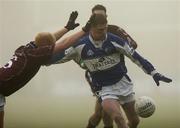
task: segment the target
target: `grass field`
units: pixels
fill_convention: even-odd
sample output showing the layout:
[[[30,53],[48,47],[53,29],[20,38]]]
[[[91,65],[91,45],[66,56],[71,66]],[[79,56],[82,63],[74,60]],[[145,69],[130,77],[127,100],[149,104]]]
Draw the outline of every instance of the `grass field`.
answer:
[[[85,128],[88,118],[93,112],[94,101],[94,97],[89,95],[84,96],[72,96],[66,97],[68,96],[60,97],[49,97],[41,98],[43,97],[32,98],[15,96],[8,99],[6,110],[6,114],[5,123],[6,128]],[[141,124],[140,122],[139,128],[180,128],[180,113],[179,98],[175,96],[170,96],[158,95],[153,97],[156,101],[156,105],[157,109],[155,113],[152,117],[145,119],[141,119]],[[103,128],[102,122],[97,128]],[[158,97],[164,97],[163,99]]]

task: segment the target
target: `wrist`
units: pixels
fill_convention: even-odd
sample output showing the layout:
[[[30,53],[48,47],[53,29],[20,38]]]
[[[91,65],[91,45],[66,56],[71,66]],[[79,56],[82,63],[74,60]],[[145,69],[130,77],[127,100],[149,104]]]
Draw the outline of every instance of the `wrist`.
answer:
[[[82,26],[82,31],[86,33],[87,31],[84,26],[83,28]]]
[[[65,27],[64,25],[64,29],[66,29],[68,31],[72,30],[66,25]]]
[[[65,26],[64,28],[66,32],[70,31],[70,29],[67,29],[69,28]]]
[[[153,76],[157,73],[159,73],[155,70],[154,70],[149,74],[152,76]]]

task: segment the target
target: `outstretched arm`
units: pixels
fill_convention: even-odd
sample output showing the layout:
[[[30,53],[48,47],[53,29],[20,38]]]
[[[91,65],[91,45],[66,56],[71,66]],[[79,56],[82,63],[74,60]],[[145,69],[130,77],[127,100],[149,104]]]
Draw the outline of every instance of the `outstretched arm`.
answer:
[[[77,42],[75,41],[78,41],[81,37],[85,35],[85,32],[82,30],[68,37],[61,41],[57,42],[54,49],[53,54],[55,54],[67,48],[75,43]]]
[[[58,40],[69,31],[67,28],[63,28],[53,33],[54,37],[55,35],[56,41]]]
[[[73,11],[70,15],[69,19],[65,27],[64,28],[53,33],[56,39],[56,42],[58,40],[65,34],[69,31],[74,29],[79,26],[79,23],[75,23],[76,18],[77,20],[78,12],[77,11]]]
[[[53,33],[46,32],[42,32],[38,33],[35,37],[35,39],[34,43],[38,46],[49,45],[53,44],[58,40],[65,34],[69,31],[72,30],[78,26],[79,26],[79,23],[75,23],[75,21],[78,15],[77,11],[75,11],[71,13],[68,21],[66,26],[63,28]]]
[[[63,63],[69,61],[73,59],[77,60],[76,62],[78,63],[79,62],[79,58],[76,56],[76,52],[73,47],[70,47],[72,45],[75,43],[83,36],[89,31],[91,23],[91,19],[92,20],[94,16],[91,16],[90,18],[84,27],[82,27],[82,30],[68,37],[63,40],[56,43],[53,53],[53,57],[52,55],[50,62],[49,60],[49,65],[52,64]],[[70,48],[68,48],[69,46]],[[69,49],[66,49],[67,48]]]
[[[151,63],[138,54],[135,50],[132,54],[132,57],[135,61],[134,62],[142,67],[145,71],[146,72],[152,76],[153,78],[153,79],[157,85],[158,87],[159,85],[159,81],[162,81],[168,83],[172,82],[172,79],[169,78],[164,76],[164,75],[161,74],[156,71]]]
[[[135,63],[140,67],[148,74],[150,74],[153,78],[157,85],[158,87],[159,85],[159,81],[167,82],[168,83],[173,81],[171,79],[164,76],[157,72],[154,67],[149,61],[145,59],[132,48],[130,47],[128,43],[127,43],[122,40],[118,43],[114,43],[114,44],[118,50],[122,52],[128,57]]]

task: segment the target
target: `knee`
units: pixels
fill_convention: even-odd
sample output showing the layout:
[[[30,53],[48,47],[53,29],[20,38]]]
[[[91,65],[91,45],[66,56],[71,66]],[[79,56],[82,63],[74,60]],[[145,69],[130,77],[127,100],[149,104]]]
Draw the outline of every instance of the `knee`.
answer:
[[[121,119],[122,120],[123,119],[124,121],[123,115],[122,115],[119,113],[112,113],[111,115],[111,119],[116,120]]]
[[[103,116],[103,118],[104,128],[113,128],[113,121],[110,116]]]

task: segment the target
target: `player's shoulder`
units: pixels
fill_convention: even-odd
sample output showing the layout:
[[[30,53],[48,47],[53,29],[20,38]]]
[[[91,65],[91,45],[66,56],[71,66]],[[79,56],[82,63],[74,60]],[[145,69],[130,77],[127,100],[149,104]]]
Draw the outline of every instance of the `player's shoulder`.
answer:
[[[85,45],[88,41],[89,43],[89,35],[86,35],[84,36],[77,41],[73,46],[73,47],[77,47],[81,45]]]
[[[107,40],[111,41],[109,42],[114,42],[118,44],[122,45],[127,41],[124,40],[120,37],[112,33],[108,32],[107,35]]]

